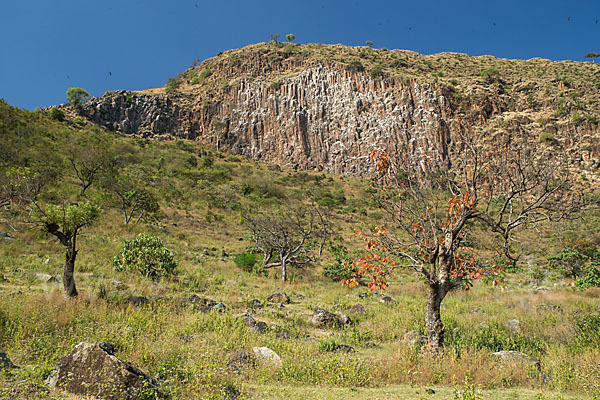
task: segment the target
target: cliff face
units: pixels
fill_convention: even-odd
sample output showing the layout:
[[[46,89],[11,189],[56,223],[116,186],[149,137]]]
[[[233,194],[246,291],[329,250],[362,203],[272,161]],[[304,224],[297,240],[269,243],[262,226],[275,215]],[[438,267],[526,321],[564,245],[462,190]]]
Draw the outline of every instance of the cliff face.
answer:
[[[450,163],[453,140],[461,132],[474,129],[489,133],[490,137],[502,136],[501,140],[549,132],[553,137],[570,142],[573,159],[581,168],[594,170],[600,165],[600,145],[598,139],[598,126],[588,122],[578,123],[546,118],[542,124],[536,114],[544,115],[544,106],[540,105],[537,111],[519,101],[518,91],[508,95],[501,83],[489,83],[465,89],[466,96],[439,82],[413,77],[395,77],[390,74],[372,74],[359,67],[353,70],[332,62],[317,62],[313,59],[277,59],[258,52],[246,56],[242,62],[230,56],[209,64],[213,85],[204,82],[200,87],[190,85],[172,94],[137,93],[124,91],[110,92],[85,104],[83,113],[91,120],[112,130],[146,137],[195,139],[235,153],[292,168],[326,170],[339,173],[360,174],[367,168],[368,157],[372,150],[382,149],[396,155],[428,156],[436,163]],[[205,62],[191,71],[206,71],[209,67]]]

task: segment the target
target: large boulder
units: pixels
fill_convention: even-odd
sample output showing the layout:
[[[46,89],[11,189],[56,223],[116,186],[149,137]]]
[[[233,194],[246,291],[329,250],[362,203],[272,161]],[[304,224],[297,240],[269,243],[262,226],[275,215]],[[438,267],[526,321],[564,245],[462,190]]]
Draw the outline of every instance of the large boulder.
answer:
[[[336,326],[340,327],[350,322],[348,317],[340,313],[337,315],[327,311],[321,307],[317,306],[314,311],[312,318],[312,323],[316,326],[320,327],[327,326]]]
[[[282,367],[282,361],[279,355],[269,348],[265,347],[254,347],[253,352],[257,360],[263,364],[271,367],[278,368]]]
[[[112,354],[114,347],[106,343],[91,343],[81,342],[69,354],[60,360],[56,369],[48,381],[51,388],[59,387],[73,394],[85,396],[93,396],[108,400],[131,400],[138,399],[141,391],[153,390],[158,393],[157,384],[155,380],[134,366],[118,358]]]
[[[282,292],[277,292],[279,293],[274,293],[270,295],[267,297],[267,301],[273,303],[287,304],[291,301],[289,297],[286,293]]]

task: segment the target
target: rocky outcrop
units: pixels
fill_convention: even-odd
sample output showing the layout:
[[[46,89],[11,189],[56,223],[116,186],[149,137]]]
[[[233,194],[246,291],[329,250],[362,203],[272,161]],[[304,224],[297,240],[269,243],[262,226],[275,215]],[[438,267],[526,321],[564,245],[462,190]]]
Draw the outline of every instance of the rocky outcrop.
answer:
[[[91,343],[81,342],[69,354],[61,359],[54,373],[49,379],[50,388],[59,387],[75,395],[90,396],[111,400],[123,399],[128,400],[138,399],[142,389],[146,393],[153,390],[158,394],[157,384],[153,379],[132,365],[119,359],[112,354],[114,347],[106,343]]]
[[[529,111],[519,91],[522,85],[516,84],[513,94],[508,94],[501,83],[476,83],[464,93],[426,78],[408,77],[375,76],[365,70],[349,70],[342,65],[324,60],[289,58],[285,52],[261,53],[265,49],[246,52],[243,58],[225,57],[205,62],[193,72],[211,68],[212,85],[188,86],[171,94],[148,92],[114,91],[93,99],[83,106],[82,114],[92,121],[109,129],[143,137],[192,139],[256,159],[292,168],[324,170],[347,174],[363,174],[370,166],[368,156],[374,150],[385,150],[397,157],[409,156],[444,166],[451,163],[453,146],[462,132],[474,130],[486,133],[491,142],[509,141],[532,135],[536,139],[541,132],[549,132],[563,138],[574,162],[581,168],[593,169],[600,168],[600,147],[597,140],[599,125],[585,122],[575,123],[548,118],[536,118],[536,111]]]

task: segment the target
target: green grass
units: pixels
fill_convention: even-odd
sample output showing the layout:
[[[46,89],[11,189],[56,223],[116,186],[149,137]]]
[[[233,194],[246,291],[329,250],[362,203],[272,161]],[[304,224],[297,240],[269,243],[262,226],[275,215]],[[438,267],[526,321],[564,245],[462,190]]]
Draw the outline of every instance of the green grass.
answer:
[[[59,360],[81,341],[108,341],[117,345],[117,355],[159,378],[162,386],[175,399],[226,398],[228,389],[238,391],[248,398],[453,398],[456,382],[468,381],[481,388],[484,398],[570,399],[600,396],[600,358],[598,322],[600,290],[594,287],[582,292],[549,268],[546,257],[567,246],[580,249],[597,246],[600,219],[595,210],[585,215],[586,225],[576,221],[563,227],[559,236],[552,226],[543,226],[539,236],[524,235],[520,238],[527,255],[521,272],[507,274],[500,288],[481,281],[470,291],[453,291],[443,303],[442,317],[446,326],[446,352],[436,357],[402,342],[403,335],[412,329],[424,333],[423,315],[425,287],[416,275],[407,270],[394,275],[388,292],[397,302],[383,305],[376,296],[358,297],[366,288],[349,289],[322,276],[322,267],[333,262],[336,255],[325,252],[323,260],[306,269],[293,269],[294,281],[283,284],[271,269],[268,276],[244,272],[235,266],[234,258],[252,244],[240,218],[242,209],[267,210],[305,204],[311,192],[318,203],[331,208],[336,232],[353,256],[363,244],[348,239],[361,223],[374,224],[378,213],[370,199],[367,180],[312,172],[277,171],[264,164],[219,152],[188,141],[158,142],[125,138],[89,127],[51,121],[41,113],[28,113],[0,103],[1,150],[5,152],[1,170],[24,164],[45,171],[47,166],[61,177],[43,199],[49,202],[92,200],[104,209],[102,220],[93,227],[81,232],[75,276],[80,296],[69,301],[63,297],[60,283],[42,283],[35,274],[42,272],[60,277],[65,248],[35,227],[22,224],[19,216],[4,209],[0,221],[0,232],[10,232],[16,239],[0,241],[0,351],[5,351],[21,369],[0,372],[0,398],[64,398],[62,393],[48,393],[43,381]],[[90,134],[106,135],[112,145],[125,150],[132,161],[122,171],[130,175],[143,172],[146,186],[160,201],[162,217],[157,224],[125,224],[117,206],[94,184],[82,198],[63,149],[70,139]],[[174,251],[178,264],[175,276],[154,280],[114,270],[110,259],[119,252],[122,241],[133,239],[140,233],[159,236],[167,248]],[[268,346],[283,358],[283,367],[277,371],[260,365],[240,367],[240,375],[228,368],[229,361],[237,351],[251,352],[254,346]],[[359,302],[368,311],[345,328],[318,329],[309,322],[316,306],[343,313]],[[260,334],[246,327],[238,317],[247,311],[253,298],[265,303],[268,295],[277,291],[286,291],[293,301],[282,309],[270,306],[252,312],[255,319],[268,323],[270,331]],[[529,365],[501,364],[491,353],[498,350],[518,350],[540,359],[540,371]],[[225,313],[199,313],[185,299],[194,294],[226,303]],[[127,302],[130,295],[149,297],[150,306],[137,308]],[[514,317],[520,320],[521,332],[510,332],[503,324]],[[482,255],[492,261],[496,255],[484,249],[491,238],[482,233]],[[550,290],[535,290],[530,284],[534,273]],[[354,347],[355,353],[335,351],[340,344]],[[112,278],[124,283],[125,288],[115,288]],[[480,313],[469,312],[472,306],[483,307]],[[198,158],[196,163],[189,161],[191,154]],[[285,330],[287,338],[277,337]]]

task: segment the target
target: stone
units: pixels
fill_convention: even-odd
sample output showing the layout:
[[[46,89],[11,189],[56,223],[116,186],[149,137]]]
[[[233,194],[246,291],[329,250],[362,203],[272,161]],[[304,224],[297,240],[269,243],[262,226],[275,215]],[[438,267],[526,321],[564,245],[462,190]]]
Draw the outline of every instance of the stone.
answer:
[[[157,382],[139,369],[109,353],[98,343],[90,343],[82,342],[77,345],[68,355],[62,358],[52,376],[48,381],[51,388],[59,387],[70,393],[83,396],[92,396],[109,400],[131,400],[138,399],[142,389],[146,390],[150,389],[158,393]]]
[[[255,331],[258,333],[263,333],[268,331],[268,326],[265,322],[261,321],[258,321],[254,327]]]
[[[222,304],[223,310],[225,306],[221,303],[217,303],[215,300],[208,298],[202,298],[194,294],[188,298],[188,303],[192,304],[193,310],[199,311],[203,313],[207,313],[211,311],[215,307],[219,304]],[[219,310],[222,306],[218,306],[216,310],[220,312]]]
[[[513,319],[505,322],[504,325],[507,330],[513,333],[521,333],[520,322],[518,319]]]
[[[321,307],[317,306],[315,309],[311,320],[314,325],[320,327],[327,326],[334,327],[340,327],[346,324],[348,322],[344,322],[344,320],[337,315],[327,311]]]
[[[289,339],[293,337],[292,333],[288,330],[284,328],[278,327],[276,327],[276,330],[275,337],[279,339]]]
[[[469,307],[469,312],[472,313],[479,313],[483,312],[483,308],[479,306],[473,306]]]
[[[269,348],[267,347],[254,347],[252,350],[257,360],[264,365],[269,366],[275,368],[282,368],[282,360],[279,355]]]
[[[363,292],[365,293],[359,293],[358,296],[359,298],[363,299],[367,298],[370,294],[367,292]]]
[[[263,306],[262,302],[260,300],[256,299],[252,299],[250,302],[250,305],[255,308],[262,308]]]
[[[395,303],[396,301],[391,296],[387,295],[381,295],[380,300],[380,302],[384,304]]]
[[[248,315],[244,315],[240,317],[240,318],[245,325],[250,328],[256,327],[255,326],[256,324],[256,320],[252,317]]]
[[[418,346],[423,345],[427,343],[427,336],[423,335],[421,335],[418,331],[414,330],[413,330],[406,332],[403,337],[403,341],[410,344],[411,345],[416,345]]]
[[[45,273],[36,273],[36,278],[40,281],[44,283],[58,283],[59,281],[59,279],[49,274]]]
[[[494,351],[493,356],[498,357],[501,361],[505,362],[516,363],[530,363],[535,365],[539,367],[540,366],[540,362],[534,358],[524,353],[516,351],[500,351],[495,353]]]
[[[540,312],[546,311],[557,312],[562,312],[562,310],[561,306],[553,304],[546,304],[542,303],[537,306],[537,311]]]
[[[0,232],[0,239],[6,241],[13,241],[15,240],[15,236],[8,232]]]
[[[286,293],[282,292],[277,292],[279,293],[274,293],[270,295],[267,297],[267,301],[274,303],[287,304],[291,301],[289,297]]]
[[[352,314],[362,315],[366,313],[366,311],[365,307],[361,304],[356,304],[349,309],[348,312]]]
[[[215,304],[210,308],[215,311],[221,313],[225,311],[226,307],[222,302],[220,302]]]
[[[335,314],[338,318],[342,325],[350,324],[351,323],[351,319],[340,311],[336,311]]]
[[[149,300],[146,297],[142,296],[132,296],[129,300],[129,302],[133,305],[137,307],[145,306],[149,304]]]
[[[13,364],[12,362],[6,353],[2,352],[0,352],[0,370],[5,369],[15,369],[20,368]]]
[[[348,345],[342,344],[337,346],[336,351],[347,353],[354,353],[357,351],[352,347]]]

